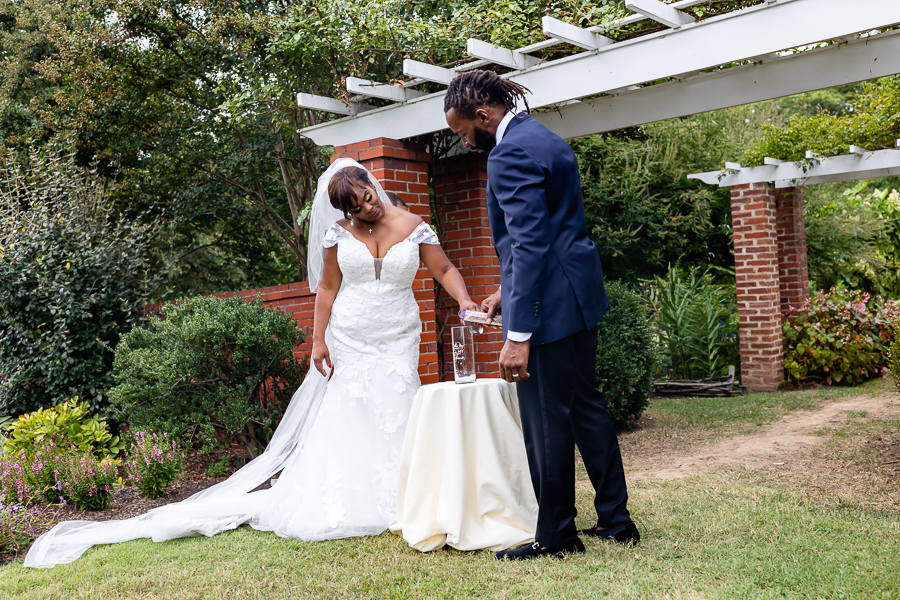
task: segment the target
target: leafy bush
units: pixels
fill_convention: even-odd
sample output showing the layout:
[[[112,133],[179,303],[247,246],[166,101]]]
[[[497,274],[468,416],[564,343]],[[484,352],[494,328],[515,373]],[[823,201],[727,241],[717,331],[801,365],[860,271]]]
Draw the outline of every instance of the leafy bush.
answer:
[[[266,310],[260,298],[249,303],[239,298],[224,299],[209,297],[193,299],[177,305],[170,304],[163,308],[164,318],[153,318],[147,327],[134,329],[123,337],[115,352],[118,385],[108,393],[121,419],[127,419],[131,427],[167,432],[186,442],[198,440],[210,447],[215,444],[215,430],[237,439],[252,456],[264,448],[305,372],[305,364],[295,357],[294,348],[303,341],[303,336],[292,317],[279,310]]]
[[[833,289],[826,293],[818,293],[783,321],[785,378],[788,386],[816,383],[855,385],[882,374],[893,333],[900,321],[900,303],[863,292]]]
[[[149,239],[153,228],[139,224],[135,218],[115,215],[109,183],[90,171],[77,167],[73,156],[49,157],[32,152],[28,157],[8,159],[0,176],[0,413],[18,415],[54,405],[76,394],[87,400],[93,412],[108,417],[105,393],[112,384],[112,353],[107,349],[137,320],[151,285],[145,278]]]
[[[130,446],[129,455],[129,460],[125,463],[129,473],[130,479],[145,497],[153,499],[162,497],[166,495],[166,488],[179,477],[184,467],[185,458],[179,449],[176,441],[165,433],[161,434],[138,431],[134,436],[134,440]]]
[[[124,449],[124,444],[119,437],[110,434],[105,420],[90,415],[88,405],[79,402],[77,397],[65,403],[48,409],[40,409],[21,416],[9,427],[9,437],[5,444],[6,451],[13,454],[22,449],[31,454],[37,440],[42,439],[53,440],[62,447],[74,446],[82,452],[92,452],[100,457],[114,456]]]
[[[670,379],[696,379],[726,375],[730,365],[738,366],[738,316],[736,308],[736,292],[734,283],[720,284],[715,282],[711,268],[684,270],[673,266],[665,278],[655,277],[649,289],[649,295],[655,324],[658,329]],[[726,272],[732,279],[733,274]]]
[[[654,341],[646,305],[642,298],[620,282],[611,282],[606,286],[611,307],[599,323],[597,358],[598,387],[605,394],[609,411],[616,422],[624,422],[630,417],[639,418],[645,409],[650,406],[649,398],[653,391],[653,378],[659,362],[659,352]]]
[[[229,474],[232,469],[232,460],[230,456],[227,455],[214,462],[212,462],[207,466],[206,475],[207,477],[218,478]]]

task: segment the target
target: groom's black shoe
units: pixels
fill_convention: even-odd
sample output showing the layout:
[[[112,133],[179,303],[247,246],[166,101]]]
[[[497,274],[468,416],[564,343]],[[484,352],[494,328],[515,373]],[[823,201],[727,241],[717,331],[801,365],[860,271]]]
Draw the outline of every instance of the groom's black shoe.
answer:
[[[586,549],[580,539],[576,538],[574,542],[566,547],[558,548],[542,548],[538,542],[513,550],[502,551],[495,554],[496,560],[525,560],[549,556],[557,558],[562,558],[569,554],[584,553]]]
[[[583,535],[600,538],[604,540],[610,540],[623,545],[637,545],[640,541],[640,534],[636,526],[633,522],[629,522],[624,529],[613,534],[609,534],[604,530],[599,530],[595,528],[585,529],[581,531]]]

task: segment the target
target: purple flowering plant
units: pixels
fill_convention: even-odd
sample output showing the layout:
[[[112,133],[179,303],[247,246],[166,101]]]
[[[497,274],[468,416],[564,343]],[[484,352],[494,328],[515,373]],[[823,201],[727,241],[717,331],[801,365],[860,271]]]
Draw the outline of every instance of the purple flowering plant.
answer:
[[[108,457],[98,461],[94,456],[88,453],[72,453],[60,457],[57,464],[61,476],[58,482],[58,490],[64,500],[83,510],[103,510],[109,507],[118,475],[116,462]]]
[[[0,553],[17,553],[39,535],[40,531],[50,525],[54,520],[60,507],[53,508],[45,506],[28,506],[23,504],[0,502]]]
[[[133,435],[126,467],[128,471],[128,480],[136,486],[142,492],[145,497],[153,499],[165,496],[167,487],[173,482],[179,478],[184,468],[185,458],[176,441],[166,433],[155,433],[144,431],[137,431]]]
[[[850,291],[833,288],[827,292],[819,292],[799,307],[793,307],[783,321],[784,362],[786,385],[790,387],[812,383],[855,385],[887,373],[888,350],[900,323],[900,302],[858,291]]]

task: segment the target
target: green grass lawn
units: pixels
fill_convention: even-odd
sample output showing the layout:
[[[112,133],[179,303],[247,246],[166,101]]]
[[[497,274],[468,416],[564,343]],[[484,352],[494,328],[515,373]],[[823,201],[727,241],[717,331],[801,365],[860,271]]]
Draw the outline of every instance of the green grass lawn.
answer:
[[[745,430],[750,430],[769,423],[795,410],[812,409],[826,402],[863,394],[879,394],[892,393],[888,380],[879,378],[854,388],[838,387],[824,387],[795,391],[783,391],[768,393],[758,393],[730,398],[665,398],[652,400],[652,407],[648,414],[681,428],[695,428],[711,430],[739,428]]]
[[[18,561],[0,569],[0,598],[45,599],[153,598],[157,599],[304,598],[470,598],[900,598],[900,520],[897,513],[872,509],[859,502],[798,488],[796,480],[781,480],[769,471],[717,471],[681,480],[637,482],[630,487],[630,507],[644,538],[639,548],[624,548],[587,539],[587,554],[563,560],[545,559],[524,563],[498,563],[490,552],[439,551],[425,555],[411,549],[395,535],[307,544],[244,528],[208,539],[192,538],[156,544],[146,540],[92,549],[76,562],[49,570],[25,570]],[[722,428],[731,423],[763,423],[796,408],[808,408],[831,398],[833,390],[811,391],[745,396],[746,407],[721,408],[722,400],[655,401],[653,413],[673,415],[694,427]],[[579,491],[579,527],[593,524],[590,492]],[[835,391],[839,395],[889,391],[881,383],[868,388]],[[874,435],[873,424],[859,423],[867,435]],[[829,443],[839,444],[846,438],[834,437]]]

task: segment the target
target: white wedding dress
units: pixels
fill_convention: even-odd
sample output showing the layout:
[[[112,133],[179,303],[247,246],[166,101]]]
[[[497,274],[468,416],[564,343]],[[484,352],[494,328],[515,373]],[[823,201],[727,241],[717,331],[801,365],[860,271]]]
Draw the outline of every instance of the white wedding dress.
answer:
[[[398,469],[406,425],[413,398],[419,387],[418,365],[421,324],[412,285],[419,267],[419,243],[438,244],[437,236],[422,222],[406,239],[390,248],[383,259],[375,259],[365,244],[335,222],[325,233],[323,247],[337,246],[338,262],[343,275],[343,284],[334,301],[326,338],[335,370],[328,381],[312,367],[302,386],[296,393],[266,451],[227,480],[178,503],[166,505],[129,520],[100,522],[72,521],[59,524],[36,541],[24,560],[27,567],[49,567],[75,560],[91,546],[144,538],[160,541],[189,536],[212,535],[245,524],[289,538],[320,540],[379,534],[391,526],[396,517]],[[271,488],[250,492],[281,471],[277,481]]]

